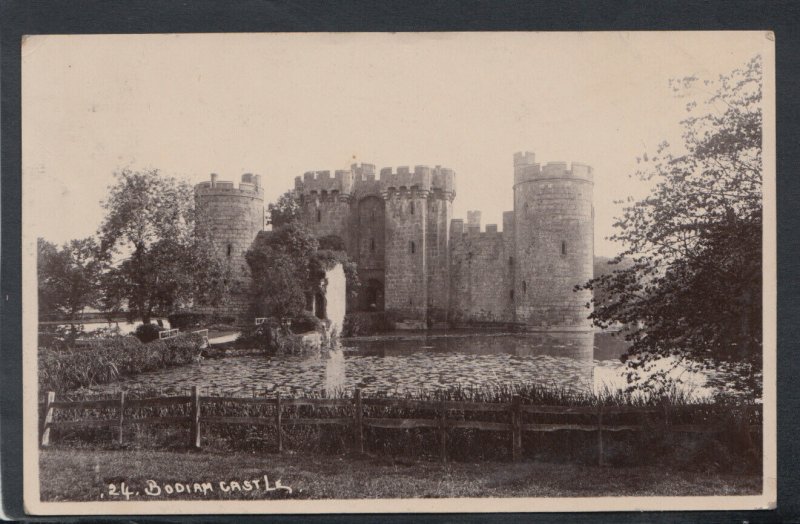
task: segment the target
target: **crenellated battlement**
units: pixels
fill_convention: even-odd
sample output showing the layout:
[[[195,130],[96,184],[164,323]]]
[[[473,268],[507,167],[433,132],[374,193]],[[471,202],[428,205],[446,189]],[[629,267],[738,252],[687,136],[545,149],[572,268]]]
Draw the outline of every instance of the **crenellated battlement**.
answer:
[[[263,199],[264,192],[261,186],[261,176],[256,174],[246,173],[241,176],[241,181],[237,187],[235,183],[231,181],[219,181],[217,173],[211,173],[209,181],[199,183],[195,185],[195,195],[200,196],[237,195]]]
[[[438,166],[432,168],[422,165],[416,165],[413,170],[407,166],[399,166],[394,171],[390,168],[383,168],[380,172],[380,183],[383,190],[389,192],[396,190],[413,189],[431,192],[435,195],[441,195],[451,198],[455,197],[455,172],[451,169]]]
[[[394,172],[390,167],[381,169],[380,174],[380,180],[382,188],[386,191],[409,189],[415,189],[423,191],[430,191],[431,187],[431,171],[429,167],[425,166],[414,166],[413,172],[409,166],[398,166]]]
[[[531,165],[535,163],[535,155],[533,152],[525,151],[523,152],[517,152],[513,154],[514,162],[514,166]]]
[[[338,194],[348,196],[354,193],[375,193],[408,190],[426,191],[435,196],[452,199],[455,195],[455,172],[451,169],[439,166],[431,167],[419,165],[412,169],[408,166],[401,166],[395,169],[383,167],[377,175],[375,164],[352,164],[350,170],[338,170],[331,176],[331,171],[309,171],[295,178],[295,189],[302,195]]]
[[[465,223],[464,219],[451,219],[450,224],[450,237],[453,242],[457,242],[468,239],[495,239],[502,238],[505,231],[498,231],[498,224],[486,224],[483,231],[479,222]],[[474,213],[481,213],[479,212],[471,212]]]
[[[514,153],[515,185],[533,180],[537,180],[557,178],[578,179],[593,182],[593,169],[586,164],[578,162],[573,162],[569,168],[567,162],[559,161],[552,161],[543,165],[535,162],[535,155],[530,152]]]
[[[344,196],[351,195],[353,188],[353,175],[351,171],[347,170],[336,170],[332,177],[330,171],[326,170],[322,171],[306,171],[302,177],[299,176],[295,178],[295,187],[301,194],[306,195],[339,194]]]
[[[361,164],[352,164],[351,168],[354,178],[354,182],[357,184],[361,182],[372,182],[376,181],[376,165],[363,163]]]

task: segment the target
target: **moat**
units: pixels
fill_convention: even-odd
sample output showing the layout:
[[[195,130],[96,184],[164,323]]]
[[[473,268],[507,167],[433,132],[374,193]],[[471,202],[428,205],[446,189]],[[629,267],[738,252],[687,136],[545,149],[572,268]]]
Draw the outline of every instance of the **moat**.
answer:
[[[626,385],[619,356],[624,352],[625,343],[608,334],[576,334],[559,333],[544,335],[468,334],[407,340],[344,340],[341,349],[314,357],[266,357],[254,354],[208,359],[189,365],[140,374],[118,382],[92,388],[95,392],[109,392],[119,389],[161,389],[165,392],[182,392],[196,384],[210,393],[251,394],[254,388],[293,395],[324,392],[330,395],[338,390],[359,387],[367,394],[403,394],[454,387],[490,387],[502,385],[530,383],[583,392],[622,388]],[[703,377],[693,377],[688,386],[695,395],[704,396]]]

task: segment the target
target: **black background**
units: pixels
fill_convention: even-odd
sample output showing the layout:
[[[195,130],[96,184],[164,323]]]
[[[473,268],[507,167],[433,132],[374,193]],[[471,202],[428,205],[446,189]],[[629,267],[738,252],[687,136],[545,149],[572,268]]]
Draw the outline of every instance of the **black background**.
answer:
[[[778,355],[778,507],[776,511],[546,514],[509,514],[381,516],[387,522],[429,521],[442,522],[548,522],[558,519],[574,522],[777,522],[800,521],[800,426],[798,330],[798,269],[800,228],[798,171],[800,146],[800,1],[587,1],[567,0],[547,2],[445,1],[383,2],[362,0],[337,2],[311,1],[278,2],[256,1],[169,0],[87,1],[0,0],[0,51],[3,65],[0,70],[1,170],[2,256],[0,260],[0,338],[0,465],[3,511],[8,517],[25,519],[22,503],[22,406],[20,240],[21,137],[20,130],[20,43],[22,34],[113,33],[359,31],[484,31],[773,30],[776,38],[777,112]],[[313,516],[314,520],[328,522],[374,522],[377,517],[366,515]],[[168,522],[198,520],[186,516],[135,519]],[[311,516],[271,517],[270,521],[307,522]],[[232,521],[234,516],[208,517],[204,521]],[[262,520],[254,517],[238,517],[242,522]]]

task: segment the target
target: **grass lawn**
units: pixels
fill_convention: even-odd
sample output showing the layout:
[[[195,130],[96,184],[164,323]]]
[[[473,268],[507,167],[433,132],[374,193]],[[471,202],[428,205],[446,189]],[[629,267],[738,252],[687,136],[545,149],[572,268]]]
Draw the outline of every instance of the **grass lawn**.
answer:
[[[113,496],[108,486],[113,483],[118,494],[123,481],[130,492],[130,500],[243,499],[288,498],[316,499],[337,498],[482,497],[622,496],[753,495],[761,492],[761,477],[757,475],[718,474],[707,472],[671,471],[662,467],[619,468],[533,462],[509,463],[505,462],[447,463],[402,461],[383,458],[326,456],[293,454],[266,454],[127,450],[119,451],[55,448],[41,451],[40,464],[41,494],[44,501],[125,500],[124,495]],[[154,481],[160,491],[157,495],[147,495],[148,480]],[[274,489],[277,480],[293,490]],[[266,474],[271,491],[263,490]],[[158,493],[151,483],[151,493]]]

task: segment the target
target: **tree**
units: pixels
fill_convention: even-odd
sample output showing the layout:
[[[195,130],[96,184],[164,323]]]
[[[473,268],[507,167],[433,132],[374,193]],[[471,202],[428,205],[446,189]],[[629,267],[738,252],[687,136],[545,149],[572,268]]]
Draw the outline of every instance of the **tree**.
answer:
[[[288,191],[280,196],[277,202],[268,204],[268,217],[267,222],[275,228],[294,222],[299,222],[301,217],[301,209],[297,199],[293,191]]]
[[[270,231],[260,233],[246,255],[246,260],[250,268],[253,281],[253,292],[258,315],[284,319],[300,316],[306,308],[308,294],[311,290],[309,285],[311,274],[309,263],[318,248],[318,242],[311,232],[298,222],[294,221],[277,227]]]
[[[90,237],[85,239],[73,240],[64,244],[61,248],[41,238],[37,239],[37,265],[39,317],[46,318],[64,314],[71,320],[75,320],[85,308],[94,305],[98,286],[98,278],[100,263],[98,256],[98,247],[94,239]]]
[[[261,232],[246,256],[253,280],[253,292],[259,316],[270,316],[283,320],[294,317],[301,317],[306,310],[309,298],[322,291],[325,273],[337,263],[342,264],[345,273],[348,296],[355,297],[359,285],[355,263],[348,259],[341,238],[329,236],[318,239],[302,224],[295,220],[275,228],[270,232]]]
[[[676,95],[686,97],[689,116],[683,121],[683,146],[680,150],[663,142],[654,155],[640,157],[636,177],[657,182],[649,195],[640,201],[628,200],[611,239],[620,241],[626,248],[614,261],[630,260],[630,265],[597,277],[579,288],[595,289],[593,321],[602,328],[618,322],[625,326],[625,338],[633,343],[626,355],[629,382],[636,383],[641,371],[653,371],[655,361],[665,356],[696,367],[720,369],[741,390],[759,395],[761,362],[761,293],[762,163],[761,159],[762,117],[761,107],[762,67],[760,55],[745,66],[719,78],[717,82],[690,77],[670,82]],[[644,383],[644,387],[656,387],[665,374],[663,370]],[[707,93],[707,99],[698,101],[697,92]]]
[[[207,221],[195,206],[192,188],[186,183],[160,174],[157,170],[135,171],[125,169],[115,174],[116,184],[110,187],[108,197],[103,206],[107,213],[99,231],[102,252],[109,269],[104,279],[104,302],[112,306],[123,301],[127,303],[130,317],[139,319],[148,324],[153,315],[166,315],[180,307],[194,302],[214,303],[223,297],[225,277],[224,265],[208,234]]]

